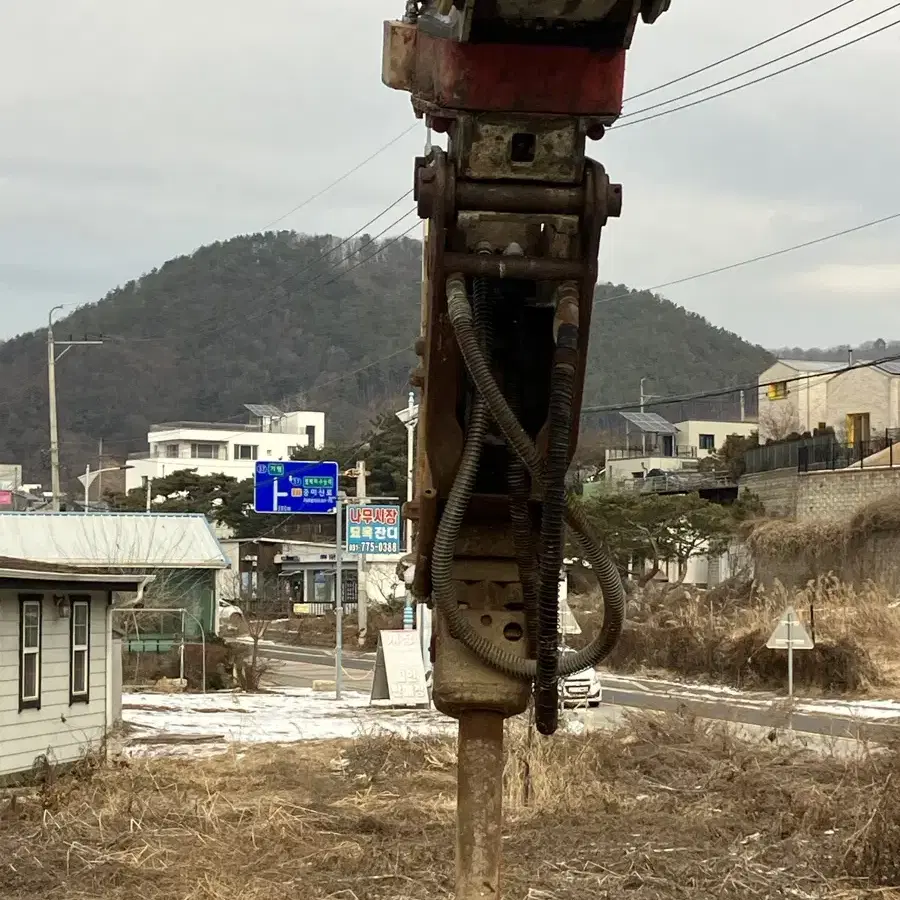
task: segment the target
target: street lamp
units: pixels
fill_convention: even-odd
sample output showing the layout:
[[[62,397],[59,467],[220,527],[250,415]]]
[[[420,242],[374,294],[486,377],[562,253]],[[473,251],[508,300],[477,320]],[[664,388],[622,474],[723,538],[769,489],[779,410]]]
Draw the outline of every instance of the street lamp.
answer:
[[[404,424],[407,430],[407,502],[412,501],[414,492],[414,446],[415,430],[418,423],[419,407],[415,402],[415,394],[411,390],[408,395],[408,404],[406,408],[396,413],[397,418]],[[430,616],[425,604],[421,603],[417,605],[416,616],[417,627],[420,639],[420,648],[427,672],[430,665],[430,652],[431,628]],[[409,555],[412,551],[412,529],[410,523],[407,519],[406,528],[406,550]],[[411,585],[407,584],[407,605],[411,604]]]
[[[419,408],[415,401],[415,395],[411,390],[408,395],[408,407],[396,413],[397,418],[406,426],[407,432],[407,502],[412,501],[414,486],[414,437],[418,419]],[[412,551],[412,528],[407,523],[406,534],[406,548],[408,554]]]

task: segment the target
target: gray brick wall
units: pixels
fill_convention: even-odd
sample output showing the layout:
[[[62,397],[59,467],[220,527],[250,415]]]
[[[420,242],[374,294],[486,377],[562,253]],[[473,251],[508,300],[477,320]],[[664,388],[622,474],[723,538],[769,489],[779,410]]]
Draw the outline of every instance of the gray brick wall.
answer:
[[[794,519],[797,509],[798,475],[796,468],[786,468],[767,472],[744,475],[740,480],[740,491],[747,489],[760,498],[768,515]]]
[[[796,517],[798,521],[820,521],[824,519],[845,519],[850,517],[862,506],[874,500],[893,495],[900,501],[900,468],[883,468],[879,469],[846,470],[800,473],[797,480],[796,505]]]
[[[886,496],[896,495],[900,503],[900,467],[798,473],[795,469],[783,469],[743,476],[740,480],[740,490],[747,489],[760,497],[768,515],[806,521],[848,519],[863,505]]]

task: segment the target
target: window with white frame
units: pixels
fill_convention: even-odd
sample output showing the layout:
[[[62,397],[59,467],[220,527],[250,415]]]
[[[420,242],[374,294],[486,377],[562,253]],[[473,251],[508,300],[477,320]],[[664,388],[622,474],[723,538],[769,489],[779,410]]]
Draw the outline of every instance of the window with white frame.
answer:
[[[258,459],[258,445],[246,445],[236,444],[234,451],[234,458],[237,460],[252,460],[254,461]]]
[[[21,595],[20,600],[20,636],[19,687],[19,710],[40,708],[41,698],[41,650],[42,628],[42,595]]]
[[[89,702],[89,668],[90,646],[90,597],[72,597],[71,601],[70,624],[70,703]]]

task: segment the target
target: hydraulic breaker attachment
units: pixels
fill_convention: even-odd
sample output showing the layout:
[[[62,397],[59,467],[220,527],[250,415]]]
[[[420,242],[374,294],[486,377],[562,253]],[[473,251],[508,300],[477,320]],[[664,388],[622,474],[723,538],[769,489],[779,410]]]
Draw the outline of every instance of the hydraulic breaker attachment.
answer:
[[[614,647],[624,620],[624,593],[616,566],[593,536],[581,510],[566,499],[565,477],[577,440],[602,226],[621,213],[622,186],[611,183],[603,167],[585,155],[586,141],[599,139],[621,112],[626,54],[639,18],[651,24],[670,6],[664,0],[408,0],[404,20],[384,23],[383,81],[390,87],[410,93],[414,111],[434,131],[447,134],[447,150],[435,148],[415,162],[414,185],[419,214],[427,222],[421,335],[415,347],[422,362],[410,381],[421,389],[415,498],[405,512],[417,524],[415,594],[434,608],[433,697],[437,709],[460,720],[456,900],[499,896],[500,830],[503,719],[525,712],[532,699],[537,730],[552,735],[558,722],[558,679],[600,662]],[[558,591],[567,523],[599,582],[604,600],[604,625],[585,650],[558,654]]]

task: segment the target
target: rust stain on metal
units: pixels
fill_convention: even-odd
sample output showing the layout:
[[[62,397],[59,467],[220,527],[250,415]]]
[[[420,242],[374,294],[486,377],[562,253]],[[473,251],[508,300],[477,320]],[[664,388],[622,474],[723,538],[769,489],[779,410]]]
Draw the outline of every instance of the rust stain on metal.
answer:
[[[502,830],[503,714],[472,710],[462,714],[459,720],[457,813],[457,869],[456,900],[482,900],[500,897],[500,873]]]

